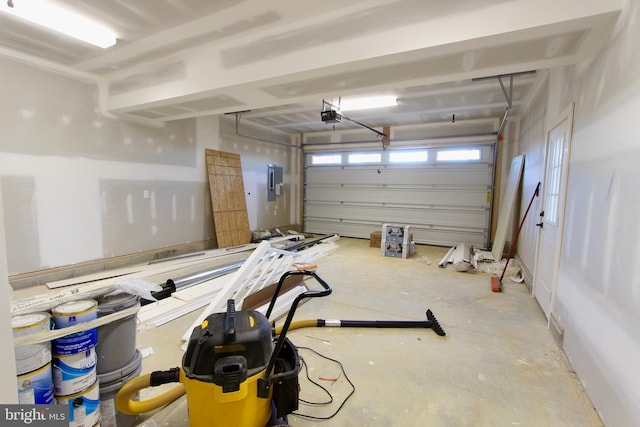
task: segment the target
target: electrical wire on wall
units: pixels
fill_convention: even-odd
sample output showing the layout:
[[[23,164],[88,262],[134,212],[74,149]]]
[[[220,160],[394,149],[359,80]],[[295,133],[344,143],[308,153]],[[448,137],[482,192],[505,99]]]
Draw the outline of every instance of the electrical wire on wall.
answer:
[[[325,416],[316,416],[293,411],[293,415],[303,418],[313,420],[329,420],[339,413],[349,399],[355,392],[355,386],[347,375],[341,362],[321,354],[312,348],[306,347],[298,347],[296,348],[309,351],[322,358],[328,360],[336,364],[340,369],[340,375],[334,378],[320,377],[317,379],[336,383],[342,376],[350,387],[350,390],[345,398],[340,403],[335,411],[329,415]],[[327,397],[327,401],[317,402],[308,401],[301,398],[298,400],[302,404],[313,407],[323,407],[328,406],[334,403],[334,396],[327,388],[310,377],[308,363],[303,357],[300,357],[305,373],[307,380],[321,390]]]

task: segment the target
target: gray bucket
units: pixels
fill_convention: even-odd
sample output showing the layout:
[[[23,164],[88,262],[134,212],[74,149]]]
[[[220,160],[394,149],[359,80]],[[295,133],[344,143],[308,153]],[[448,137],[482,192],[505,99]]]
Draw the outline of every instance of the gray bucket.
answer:
[[[136,350],[134,359],[129,364],[118,370],[98,375],[99,388],[100,394],[100,409],[102,416],[102,427],[130,427],[135,425],[138,419],[138,415],[126,415],[117,410],[115,403],[116,396],[118,392],[126,383],[139,375],[142,369],[142,355]]]
[[[117,371],[131,363],[136,356],[136,332],[137,328],[136,313],[124,318],[114,321],[102,326],[98,327],[98,341],[96,349],[98,358],[97,365],[97,374],[107,373]],[[136,306],[140,307],[139,297],[135,295],[122,293],[113,295],[106,295],[97,299],[98,303],[97,311],[99,318],[116,312]]]

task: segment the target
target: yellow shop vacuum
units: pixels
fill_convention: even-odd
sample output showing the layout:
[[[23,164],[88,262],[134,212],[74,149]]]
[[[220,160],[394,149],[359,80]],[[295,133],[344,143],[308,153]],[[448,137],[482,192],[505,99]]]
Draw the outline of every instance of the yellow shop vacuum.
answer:
[[[283,275],[279,281],[265,316],[256,310],[236,311],[234,300],[227,301],[227,312],[210,314],[191,334],[181,367],[163,371],[158,371],[135,378],[123,386],[116,398],[116,407],[121,413],[133,415],[154,410],[176,399],[186,392],[189,422],[190,426],[262,427],[281,424],[288,414],[298,409],[298,374],[300,370],[300,362],[297,349],[285,336],[297,307],[302,299],[329,295],[332,289],[312,271],[291,271]],[[285,278],[291,275],[313,276],[322,286],[322,290],[311,290],[298,295],[292,305],[278,336],[268,320]],[[150,387],[173,382],[181,383],[156,397],[141,401],[136,400],[139,390]]]

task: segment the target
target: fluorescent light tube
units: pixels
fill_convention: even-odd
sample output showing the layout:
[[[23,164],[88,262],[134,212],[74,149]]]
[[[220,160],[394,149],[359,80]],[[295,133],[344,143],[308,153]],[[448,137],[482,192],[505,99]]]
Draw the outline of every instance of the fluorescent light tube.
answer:
[[[397,98],[394,96],[374,96],[374,97],[343,99],[342,99],[340,103],[340,110],[343,111],[359,110],[377,108],[392,106],[397,105]]]
[[[4,12],[80,40],[102,48],[106,48],[112,46],[116,43],[116,34],[105,27],[91,20],[56,5],[42,0],[15,0],[11,8],[5,0],[0,1],[0,11]]]

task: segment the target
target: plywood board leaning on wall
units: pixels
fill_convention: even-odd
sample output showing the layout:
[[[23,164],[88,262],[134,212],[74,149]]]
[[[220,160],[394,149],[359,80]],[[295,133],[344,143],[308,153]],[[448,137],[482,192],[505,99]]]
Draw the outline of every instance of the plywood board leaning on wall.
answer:
[[[206,158],[212,207],[217,243],[219,248],[241,245],[249,243],[251,236],[248,219],[240,156],[239,154],[206,149]]]

